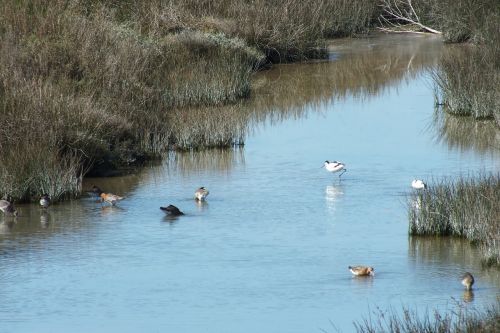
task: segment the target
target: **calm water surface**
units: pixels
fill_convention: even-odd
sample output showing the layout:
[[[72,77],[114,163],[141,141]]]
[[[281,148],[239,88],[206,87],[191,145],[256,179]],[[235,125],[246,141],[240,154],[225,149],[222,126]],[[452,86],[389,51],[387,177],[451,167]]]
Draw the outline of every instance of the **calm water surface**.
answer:
[[[117,207],[103,207],[91,197],[52,206],[44,213],[35,205],[20,205],[21,216],[15,219],[0,216],[0,332],[317,332],[354,331],[353,321],[362,320],[377,308],[398,310],[404,305],[418,310],[454,308],[458,302],[481,308],[500,298],[500,271],[481,269],[478,251],[462,240],[407,237],[406,195],[415,176],[431,181],[442,176],[455,177],[481,171],[500,171],[500,155],[492,149],[499,138],[477,130],[478,125],[456,124],[456,120],[434,118],[432,84],[426,71],[434,66],[444,47],[436,38],[384,36],[378,38],[334,41],[329,61],[276,66],[273,70],[256,74],[253,97],[240,108],[251,116],[251,130],[243,149],[169,155],[163,164],[146,167],[127,177],[86,180],[86,189],[93,183],[127,198]],[[320,168],[326,159],[345,161],[348,170],[342,181]],[[375,278],[353,278],[346,266],[360,264],[375,266]],[[474,273],[477,287],[472,294],[465,294],[458,277],[466,270]],[[173,203],[187,214],[177,219],[167,219],[158,207]],[[196,204],[191,197],[198,186],[205,186],[211,191],[206,204]]]

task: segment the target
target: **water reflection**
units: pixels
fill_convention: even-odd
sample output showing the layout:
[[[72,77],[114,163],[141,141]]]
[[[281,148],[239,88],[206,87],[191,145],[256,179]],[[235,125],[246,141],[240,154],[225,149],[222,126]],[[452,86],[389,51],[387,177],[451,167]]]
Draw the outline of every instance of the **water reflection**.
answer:
[[[474,299],[474,292],[471,290],[465,290],[462,296],[462,300],[467,303],[472,302]]]
[[[40,224],[42,228],[46,228],[49,226],[50,220],[50,213],[46,210],[45,209],[41,211],[40,216]]]
[[[434,274],[442,274],[440,267],[447,265],[451,263],[459,267],[458,270],[446,273],[454,276],[457,288],[463,288],[460,282],[460,278],[464,272],[468,271],[472,272],[476,280],[475,289],[480,288],[481,284],[485,284],[486,281],[494,285],[498,285],[500,281],[500,270],[493,268],[487,268],[482,266],[481,259],[482,257],[478,248],[473,245],[467,240],[459,238],[449,237],[429,237],[413,236],[409,238],[409,256],[414,262],[417,267],[430,265],[438,268]],[[479,282],[483,279],[483,283]]]
[[[328,209],[333,212],[335,209],[336,203],[341,197],[344,193],[344,186],[339,183],[340,184],[326,186],[325,193],[325,198],[327,205]]]
[[[0,222],[0,234],[9,234],[12,230],[13,229],[16,222],[12,220],[8,221],[9,220]]]
[[[195,174],[202,172],[217,172],[222,174],[230,172],[236,165],[244,165],[245,163],[244,148],[235,148],[233,149],[214,149],[199,151],[171,152],[166,160],[168,167],[168,172],[171,173],[186,175]]]
[[[445,112],[440,108],[436,108],[430,128],[435,131],[435,140],[438,142],[445,142],[450,149],[458,149],[463,151],[468,150],[472,150],[484,153],[489,152],[500,153],[500,132],[496,126],[495,122],[486,120],[484,121],[475,120],[468,117],[453,116]]]
[[[274,66],[272,70],[256,73],[252,81],[252,93],[251,98],[233,105],[172,110],[168,115],[171,126],[171,135],[176,146],[180,148],[195,148],[202,143],[207,146],[230,146],[242,144],[247,135],[252,133],[256,126],[268,121],[273,124],[288,119],[306,117],[308,112],[322,110],[321,106],[332,106],[333,102],[350,97],[365,100],[418,75],[425,69],[435,66],[442,49],[442,43],[440,38],[430,36],[405,36],[386,35],[363,39],[345,39],[332,41],[330,48],[334,61],[319,61],[302,64],[287,64]]]

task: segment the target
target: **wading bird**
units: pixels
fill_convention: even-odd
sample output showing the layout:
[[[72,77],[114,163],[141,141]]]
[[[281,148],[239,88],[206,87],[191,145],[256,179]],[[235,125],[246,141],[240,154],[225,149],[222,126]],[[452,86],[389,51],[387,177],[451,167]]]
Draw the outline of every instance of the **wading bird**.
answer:
[[[103,191],[98,186],[94,185],[93,184],[91,192],[97,196],[98,197],[100,197],[101,193],[103,193]]]
[[[465,286],[467,290],[471,290],[472,286],[474,283],[474,278],[471,273],[467,272],[462,276],[461,284]]]
[[[350,272],[356,276],[361,276],[374,275],[374,269],[373,267],[363,266],[350,266],[348,267],[350,271]]]
[[[342,171],[339,175],[339,179],[342,175],[342,174],[346,172],[348,170],[345,168],[345,164],[342,163],[337,161],[329,162],[331,161],[326,160],[324,163],[323,167],[328,171],[332,173],[336,173]]]
[[[209,192],[205,187],[201,187],[195,191],[195,195],[194,195],[196,200],[203,201],[205,200],[209,193]]]
[[[427,188],[427,185],[421,180],[414,179],[411,184],[412,188],[417,189],[423,189]]]
[[[173,205],[170,205],[166,207],[161,207],[159,208],[168,214],[172,216],[177,216],[184,215],[184,213],[180,211],[177,207]]]
[[[13,216],[17,216],[18,214],[17,210],[14,207],[13,203],[10,202],[6,200],[0,200],[0,210],[6,214],[12,214]]]
[[[123,200],[124,198],[120,196],[110,193],[106,193],[102,192],[101,194],[100,192],[101,203],[104,202],[110,203],[113,206],[119,201]]]
[[[50,198],[48,194],[43,194],[41,197],[39,202],[42,207],[44,208],[48,208],[51,202]]]

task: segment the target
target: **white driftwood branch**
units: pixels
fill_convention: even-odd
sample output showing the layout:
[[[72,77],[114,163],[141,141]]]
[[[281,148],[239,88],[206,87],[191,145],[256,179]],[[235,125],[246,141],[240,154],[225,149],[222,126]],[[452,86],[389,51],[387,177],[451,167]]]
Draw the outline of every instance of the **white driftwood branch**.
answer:
[[[409,24],[415,25],[425,31],[436,34],[441,34],[442,32],[434,29],[425,25],[420,22],[420,19],[412,5],[411,0],[382,0],[381,5],[383,12],[378,21],[391,27],[380,28],[381,30],[391,32],[403,32],[402,28],[404,25],[398,22],[405,22]]]

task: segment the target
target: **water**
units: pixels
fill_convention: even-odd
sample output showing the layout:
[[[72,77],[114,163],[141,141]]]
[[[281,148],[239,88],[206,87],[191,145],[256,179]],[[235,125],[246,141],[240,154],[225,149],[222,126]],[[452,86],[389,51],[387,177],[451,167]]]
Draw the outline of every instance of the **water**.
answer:
[[[432,86],[424,71],[435,64],[444,46],[435,38],[384,36],[373,39],[335,41],[331,48],[331,61],[277,66],[273,70],[256,74],[252,99],[242,105],[242,112],[251,113],[254,125],[243,149],[169,155],[162,164],[148,166],[127,177],[86,180],[85,189],[94,184],[127,197],[116,207],[103,207],[92,197],[52,206],[45,214],[36,205],[20,205],[21,216],[16,219],[1,216],[0,233],[0,332],[289,332],[354,331],[353,321],[361,321],[377,308],[401,310],[404,305],[423,312],[427,309],[451,309],[459,302],[480,308],[500,298],[500,271],[481,268],[479,251],[463,240],[407,237],[406,195],[415,176],[427,180],[464,175],[478,171],[499,171],[500,158],[490,144],[477,144],[493,138],[450,139],[446,127],[434,120]],[[320,168],[325,159],[344,161],[348,170],[341,180]],[[375,277],[353,278],[346,266],[360,264],[375,266]],[[472,271],[477,281],[472,295],[464,292],[458,277],[465,271]],[[175,204],[187,215],[169,220],[158,207],[170,204]],[[211,192],[205,204],[196,204],[192,195],[198,186],[206,186]]]

